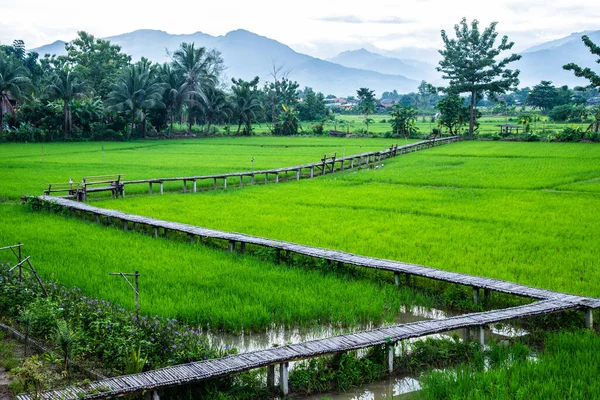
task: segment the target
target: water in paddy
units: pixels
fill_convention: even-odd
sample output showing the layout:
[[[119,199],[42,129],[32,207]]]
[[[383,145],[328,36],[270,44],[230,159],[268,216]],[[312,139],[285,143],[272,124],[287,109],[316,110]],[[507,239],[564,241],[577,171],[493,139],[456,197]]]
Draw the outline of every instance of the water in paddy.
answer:
[[[287,328],[276,326],[269,328],[266,332],[236,335],[230,334],[214,334],[208,333],[214,345],[233,347],[237,348],[240,353],[329,337],[369,329],[426,320],[446,318],[462,314],[458,311],[431,309],[415,306],[403,309],[394,322],[381,325],[358,325],[351,328],[341,328],[330,324],[311,328]],[[327,393],[306,397],[307,400],[319,400],[323,398],[334,400],[367,400],[390,399],[409,399],[414,392],[420,390],[418,376],[396,376],[352,389],[345,393]],[[493,328],[486,331],[486,340],[492,337],[511,337],[524,335],[528,332],[504,324],[501,329]],[[455,333],[462,339],[464,335],[463,329],[409,340],[408,342],[419,340],[427,337],[436,338],[452,337]],[[400,346],[396,346],[396,351],[401,351]],[[290,363],[292,369],[294,363]],[[472,331],[472,336],[476,333]]]

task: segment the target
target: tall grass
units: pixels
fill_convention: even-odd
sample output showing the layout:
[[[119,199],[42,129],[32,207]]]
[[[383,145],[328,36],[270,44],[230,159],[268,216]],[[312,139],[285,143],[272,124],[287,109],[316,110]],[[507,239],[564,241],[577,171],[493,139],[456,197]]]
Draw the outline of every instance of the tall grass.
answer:
[[[230,231],[240,232],[372,256],[422,264],[449,270],[498,278],[545,288],[592,296],[600,296],[600,271],[596,267],[600,252],[597,242],[600,225],[599,194],[592,192],[563,191],[549,188],[600,174],[600,146],[587,144],[495,143],[472,143],[453,144],[385,161],[383,168],[350,172],[338,175],[292,183],[185,195],[148,196],[99,202],[99,206],[165,219]],[[445,168],[450,172],[437,172],[435,165]],[[453,166],[448,160],[456,160],[460,165]]]

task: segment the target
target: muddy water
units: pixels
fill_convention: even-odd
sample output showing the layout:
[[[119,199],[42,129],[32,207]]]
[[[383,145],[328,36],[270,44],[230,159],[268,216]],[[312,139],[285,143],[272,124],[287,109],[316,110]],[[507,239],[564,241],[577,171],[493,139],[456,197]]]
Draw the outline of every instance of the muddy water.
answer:
[[[287,328],[274,326],[262,333],[245,334],[239,335],[207,333],[211,340],[212,344],[224,347],[236,347],[240,353],[300,342],[318,339],[375,328],[426,320],[446,318],[462,314],[456,311],[446,311],[415,306],[402,309],[395,321],[380,325],[368,324],[345,328],[327,325],[310,328]],[[344,393],[328,393],[306,397],[307,400],[319,400],[324,398],[334,400],[367,400],[390,399],[409,399],[412,393],[421,389],[417,376],[392,377],[356,388]],[[524,335],[528,333],[509,325],[505,325],[500,329],[492,326],[486,333],[486,341],[493,337],[511,337]],[[464,340],[464,329],[407,340],[408,343],[428,337],[440,339],[450,337],[455,334]],[[395,350],[398,354],[403,349],[398,345]],[[293,369],[294,363],[290,363],[290,368]],[[472,331],[472,336],[476,333]]]

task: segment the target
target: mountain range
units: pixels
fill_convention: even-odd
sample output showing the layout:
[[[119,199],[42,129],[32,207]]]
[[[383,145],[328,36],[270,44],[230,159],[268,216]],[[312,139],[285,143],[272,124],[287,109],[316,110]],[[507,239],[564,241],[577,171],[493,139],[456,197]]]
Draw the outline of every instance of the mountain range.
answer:
[[[412,49],[389,51],[380,50],[371,45],[358,50],[346,51],[325,60],[302,54],[275,40],[244,30],[234,30],[222,36],[214,36],[199,32],[181,35],[171,34],[158,30],[139,30],[106,38],[113,43],[121,46],[124,52],[131,55],[134,60],[139,60],[142,56],[158,63],[170,60],[168,53],[174,51],[183,42],[195,42],[197,46],[219,49],[227,65],[226,76],[247,79],[259,76],[262,81],[269,80],[273,65],[282,66],[284,71],[288,71],[291,79],[298,81],[301,87],[307,86],[324,93],[340,96],[354,95],[359,87],[368,87],[375,90],[378,95],[385,91],[396,90],[401,93],[415,91],[420,81],[424,80],[439,85],[443,84],[440,74],[435,70],[435,49]],[[556,85],[580,86],[586,84],[585,80],[574,76],[572,72],[563,70],[562,65],[573,62],[590,67],[600,72],[600,66],[594,62],[595,58],[582,43],[581,36],[586,33],[595,43],[600,43],[600,30],[572,34],[561,39],[543,43],[527,49],[521,53],[522,59],[510,66],[521,70],[521,86],[533,86],[543,80],[550,80]],[[58,41],[33,50],[41,54],[65,54],[64,41]]]

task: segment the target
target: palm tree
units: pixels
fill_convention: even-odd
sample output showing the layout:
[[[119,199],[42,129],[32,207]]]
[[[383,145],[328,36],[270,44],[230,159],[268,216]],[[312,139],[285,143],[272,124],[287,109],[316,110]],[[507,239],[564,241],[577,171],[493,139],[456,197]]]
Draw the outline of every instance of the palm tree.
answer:
[[[188,118],[189,130],[191,130],[193,119],[192,110],[200,105],[198,99],[205,99],[204,91],[207,87],[214,86],[216,82],[216,75],[214,74],[215,54],[207,51],[204,47],[196,48],[194,43],[189,44],[185,42],[181,44],[179,49],[172,54],[173,69],[184,77],[187,92],[185,102],[188,107]]]
[[[11,100],[19,100],[24,97],[24,93],[29,87],[31,82],[28,76],[28,71],[23,65],[12,58],[0,53],[0,131],[2,131],[3,125],[3,118],[5,113],[14,111]]]
[[[154,75],[149,63],[144,60],[128,67],[117,79],[116,83],[111,86],[111,90],[107,97],[107,101],[110,110],[129,114],[130,120],[130,128],[126,139],[130,139],[134,129],[136,117],[143,125],[144,136],[145,134],[145,123],[146,111],[151,108],[158,107],[165,107],[162,101],[162,97],[164,90],[164,85],[154,79]]]
[[[52,97],[62,100],[63,104],[63,119],[64,117],[63,128],[64,138],[68,139],[73,127],[72,116],[71,101],[77,98],[84,96],[87,90],[86,82],[82,81],[70,65],[67,64],[53,71],[46,89]]]
[[[210,128],[214,120],[219,118],[228,117],[230,113],[230,105],[223,91],[214,87],[210,87],[205,90],[205,96],[202,102],[202,108],[207,124],[207,132],[210,133]]]
[[[245,123],[245,135],[251,135],[251,123],[256,117],[255,111],[259,110],[261,106],[259,99],[259,94],[257,88],[259,77],[255,77],[252,81],[248,82],[241,79],[236,80],[234,77],[232,80],[232,105],[233,113],[238,123],[237,135],[240,133],[241,124]]]
[[[170,127],[169,134],[172,135],[175,114],[181,112],[182,106],[186,100],[190,91],[187,83],[182,74],[170,65],[166,63],[159,68],[159,78],[165,88],[165,91],[163,97],[163,102],[169,111]]]

